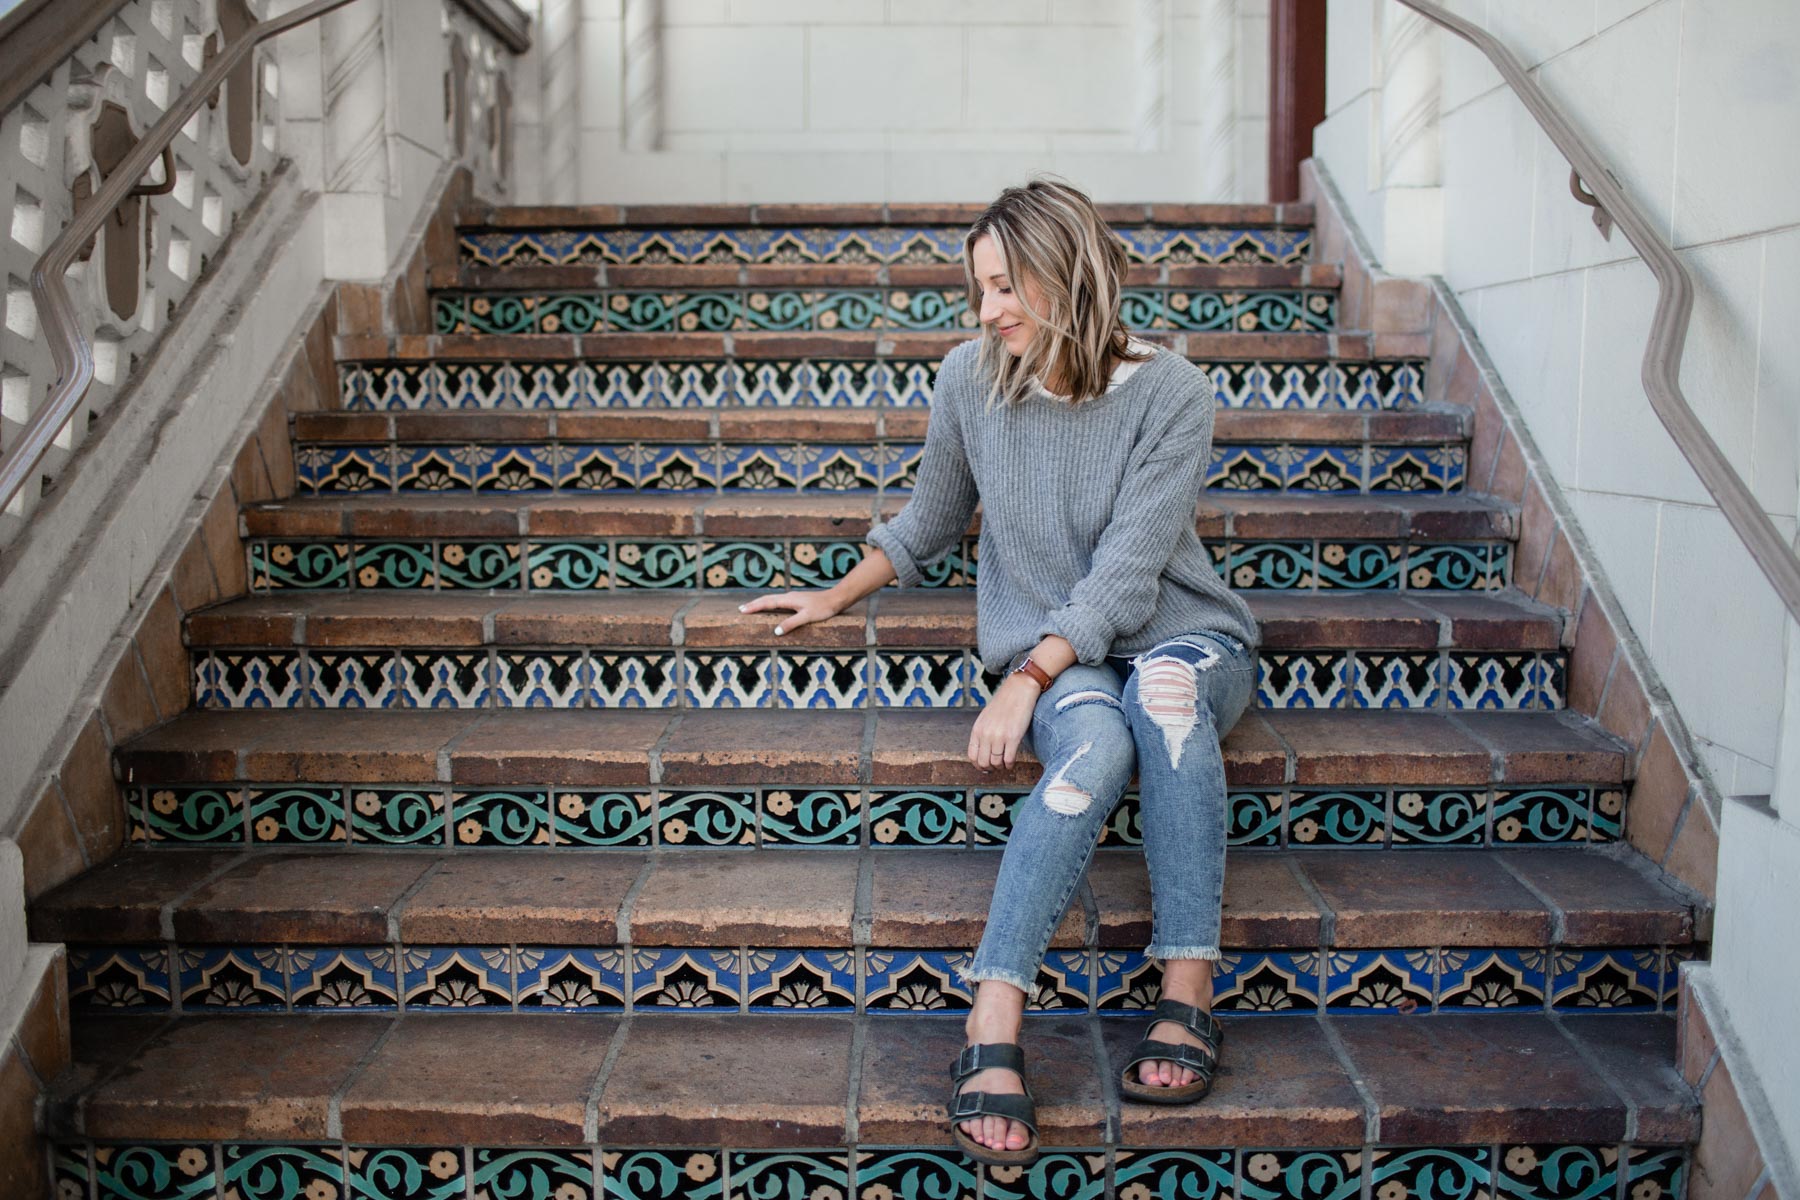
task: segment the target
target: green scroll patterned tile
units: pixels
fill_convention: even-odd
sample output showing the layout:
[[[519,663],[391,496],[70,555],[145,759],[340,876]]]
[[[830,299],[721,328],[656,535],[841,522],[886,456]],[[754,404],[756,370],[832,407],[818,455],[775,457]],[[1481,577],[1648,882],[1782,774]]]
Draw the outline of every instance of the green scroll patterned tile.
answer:
[[[1286,797],[1283,793],[1253,793],[1233,792],[1228,795],[1227,839],[1230,846],[1274,846],[1280,843]]]
[[[659,803],[657,820],[659,839],[661,845],[751,846],[756,843],[756,805],[754,792],[680,791],[663,793]]]
[[[1509,789],[1495,791],[1493,803],[1493,840],[1494,844],[1561,844],[1584,839],[1588,829],[1592,791],[1585,788],[1538,787],[1518,790]],[[1622,793],[1613,790],[1612,795],[1622,803]]]
[[[348,1152],[351,1195],[357,1200],[459,1200],[466,1194],[467,1182],[463,1154],[456,1148],[381,1148],[351,1147]]]
[[[961,791],[905,791],[870,791],[868,802],[871,846],[941,846],[967,844],[966,794]]]
[[[1485,790],[1401,791],[1394,795],[1393,840],[1394,845],[1444,846],[1449,845],[1478,846],[1486,842],[1489,795]]]
[[[1141,799],[1134,790],[1123,794],[1102,825],[1097,844],[1103,846],[1141,846],[1143,842]]]
[[[844,541],[795,541],[787,545],[787,566],[789,586],[804,588],[825,587],[842,580],[862,559],[861,543]]]
[[[795,1196],[810,1198],[847,1197],[849,1193],[849,1157],[846,1151],[753,1151],[733,1150],[729,1155],[733,1194],[749,1200]]]
[[[983,1195],[988,1200],[1036,1200],[1040,1197],[1056,1197],[1060,1200],[1101,1200],[1106,1190],[1106,1154],[1100,1150],[1077,1150],[1046,1153],[1027,1167],[984,1165],[981,1170],[984,1178]]]
[[[1492,1196],[1491,1149],[1485,1146],[1473,1147],[1438,1147],[1371,1150],[1369,1167],[1372,1195],[1378,1200],[1488,1200]]]
[[[1114,1167],[1114,1189],[1118,1200],[1232,1200],[1235,1182],[1235,1151],[1227,1148],[1184,1150],[1120,1150],[1116,1152]]]
[[[721,1200],[724,1195],[723,1153],[715,1150],[606,1149],[601,1154],[602,1195],[607,1200]]]
[[[1594,792],[1586,839],[1598,842],[1616,841],[1622,837],[1622,830],[1625,795],[1623,791],[1616,789],[1600,789]]]
[[[551,841],[548,795],[544,791],[496,789],[476,792],[455,792],[452,801],[453,840],[457,846],[491,848],[548,845]]]
[[[182,1144],[166,1143],[150,1145],[99,1145],[93,1149],[93,1173],[97,1195],[106,1200],[212,1200],[217,1179],[211,1145],[204,1144]]]
[[[223,788],[171,786],[162,788],[139,788],[128,790],[127,797],[133,840],[154,843],[214,845],[236,845],[245,843],[243,795],[237,791]]]
[[[444,843],[446,825],[443,793],[412,788],[381,788],[363,787],[351,789],[349,808],[351,841],[358,844],[434,846]]]
[[[585,1200],[594,1193],[594,1168],[592,1151],[586,1150],[542,1148],[516,1149],[478,1148],[473,1151],[475,1194],[490,1200]]]
[[[1414,590],[1495,590],[1505,587],[1510,573],[1511,543],[1439,543],[1414,545],[1408,553],[1405,571],[1408,588]]]
[[[226,1143],[222,1148],[224,1194],[246,1200],[311,1200],[344,1196],[347,1187],[346,1170],[341,1148],[327,1145],[269,1145]]]
[[[286,589],[345,589],[350,587],[353,574],[350,543],[336,543],[280,541],[259,541],[251,545],[249,565],[252,589],[259,591]]]
[[[1242,1151],[1241,1200],[1356,1200],[1362,1193],[1364,1152],[1359,1149],[1292,1150],[1270,1149]]]
[[[857,1200],[976,1200],[978,1183],[974,1164],[957,1150],[919,1148],[891,1150],[863,1150],[857,1154],[856,1179]]]
[[[700,568],[707,587],[723,588],[732,587],[765,588],[788,586],[784,570],[785,548],[781,543],[733,541],[718,543],[710,542],[702,544],[700,554]]]
[[[52,1150],[52,1185],[55,1190],[56,1200],[85,1200],[89,1195],[89,1182],[91,1174],[87,1145],[83,1143],[56,1143]]]
[[[611,587],[610,549],[606,543],[549,542],[529,545],[526,563],[526,573],[533,591],[560,590],[582,591]]]
[[[1619,1172],[1619,1147],[1615,1145],[1593,1146],[1534,1145],[1502,1145],[1499,1149],[1499,1169],[1496,1180],[1498,1195],[1514,1200],[1611,1200],[1616,1194]]]
[[[1289,845],[1363,845],[1380,844],[1386,840],[1386,794],[1378,791],[1323,791],[1294,793],[1289,805]]]
[[[1684,1148],[1637,1146],[1627,1150],[1626,1193],[1628,1200],[1677,1200],[1684,1195],[1687,1165]]]
[[[355,543],[353,557],[356,586],[363,589],[393,589],[397,590],[430,589],[439,586],[435,550],[431,543],[390,542]]]
[[[762,794],[761,837],[763,845],[855,846],[860,843],[862,818],[862,793],[858,790],[823,789],[803,790],[767,790]]]
[[[513,543],[473,542],[442,542],[438,549],[438,586],[444,589],[516,589],[521,586],[520,547]]]
[[[681,588],[695,586],[698,573],[698,548],[695,544],[647,542],[619,542],[614,544],[615,587]]]
[[[252,842],[259,845],[313,845],[345,842],[348,835],[344,796],[342,788],[299,785],[272,789],[249,788],[247,798]]]
[[[652,792],[630,793],[560,789],[553,792],[552,824],[555,844],[605,847],[652,845],[655,820],[655,798]]]

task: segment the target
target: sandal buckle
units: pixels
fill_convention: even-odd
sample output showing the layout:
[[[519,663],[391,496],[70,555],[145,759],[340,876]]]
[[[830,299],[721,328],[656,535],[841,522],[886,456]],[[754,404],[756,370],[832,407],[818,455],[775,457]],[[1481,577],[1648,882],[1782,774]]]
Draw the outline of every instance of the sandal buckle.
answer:
[[[981,1111],[980,1092],[958,1092],[954,1099],[952,1114],[953,1118],[960,1119],[966,1117],[982,1115]]]

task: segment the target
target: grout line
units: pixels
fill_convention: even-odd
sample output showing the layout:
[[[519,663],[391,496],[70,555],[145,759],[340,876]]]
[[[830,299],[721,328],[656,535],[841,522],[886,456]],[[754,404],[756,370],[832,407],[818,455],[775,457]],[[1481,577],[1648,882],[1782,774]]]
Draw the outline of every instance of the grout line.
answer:
[[[1506,873],[1527,890],[1537,901],[1545,906],[1551,921],[1550,945],[1555,948],[1563,945],[1567,935],[1567,914],[1551,897],[1523,875],[1509,862],[1504,854],[1494,854],[1494,858]]]
[[[1570,1031],[1563,1021],[1563,1013],[1550,1009],[1547,1004],[1545,1014],[1549,1022],[1576,1052],[1587,1067],[1597,1075],[1623,1106],[1625,1113],[1625,1130],[1621,1141],[1630,1143],[1637,1141],[1639,1118],[1639,1106],[1630,1096],[1618,1078],[1598,1057],[1592,1049]]]
[[[845,1113],[845,1130],[844,1141],[846,1146],[855,1148],[860,1136],[859,1106],[867,1032],[868,1017],[864,1014],[858,1014],[851,1017],[852,1033]],[[849,1169],[854,1180],[855,1164],[851,1162]],[[853,1187],[852,1193],[859,1191]]]
[[[341,1142],[345,1140],[342,1122],[342,1103],[345,1096],[359,1077],[395,1034],[403,1017],[397,1014],[389,1019],[387,1026],[352,1067],[347,1075],[333,1091],[327,1104],[326,1135],[328,1140]]]
[[[1365,1106],[1364,1145],[1377,1145],[1380,1140],[1380,1109],[1369,1087],[1356,1066],[1332,1021],[1322,1015],[1313,1018]]]
[[[386,924],[389,943],[396,947],[396,969],[400,967],[398,957],[401,940],[400,927],[403,910],[411,900],[446,864],[447,858],[438,858],[430,863],[422,873],[395,898],[388,910]]]
[[[607,1050],[584,1105],[583,1126],[583,1140],[591,1146],[599,1142],[599,1102],[605,1086],[621,1054],[632,1024],[631,1017],[625,1014],[614,1029]],[[602,1165],[597,1154],[594,1163],[596,1188],[601,1187]]]

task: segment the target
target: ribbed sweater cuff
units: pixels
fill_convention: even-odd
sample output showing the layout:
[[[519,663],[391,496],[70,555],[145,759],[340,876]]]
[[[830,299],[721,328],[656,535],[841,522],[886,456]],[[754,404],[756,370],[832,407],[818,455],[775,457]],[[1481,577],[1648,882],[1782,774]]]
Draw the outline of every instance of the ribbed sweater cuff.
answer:
[[[1100,665],[1111,646],[1116,632],[1112,624],[1103,613],[1087,605],[1071,601],[1049,615],[1037,634],[1038,639],[1054,634],[1070,642],[1076,653],[1078,662],[1088,665]]]
[[[891,530],[887,522],[878,522],[870,528],[865,540],[887,555],[896,572],[896,584],[902,588],[919,586],[925,580],[922,571],[911,553]]]

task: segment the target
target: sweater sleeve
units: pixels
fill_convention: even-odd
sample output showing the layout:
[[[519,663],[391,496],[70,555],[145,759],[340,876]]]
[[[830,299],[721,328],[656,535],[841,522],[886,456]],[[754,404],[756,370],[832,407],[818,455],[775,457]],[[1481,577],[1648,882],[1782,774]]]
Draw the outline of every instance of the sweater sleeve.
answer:
[[[921,568],[935,561],[952,549],[967,530],[978,501],[978,490],[969,466],[958,417],[945,379],[954,369],[947,355],[933,390],[929,422],[913,493],[906,504],[892,520],[873,524],[865,540],[885,553],[893,564],[899,587],[917,586],[925,580]]]
[[[1145,432],[1133,454],[1110,519],[1097,542],[1087,574],[1075,584],[1065,604],[1047,615],[1036,636],[1058,635],[1070,642],[1082,664],[1099,665],[1118,636],[1140,629],[1156,609],[1162,572],[1171,558],[1184,524],[1192,526],[1210,457],[1214,399],[1210,379],[1202,389],[1185,391],[1172,418]]]

